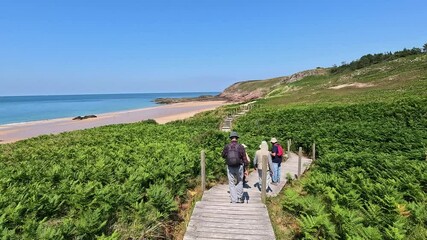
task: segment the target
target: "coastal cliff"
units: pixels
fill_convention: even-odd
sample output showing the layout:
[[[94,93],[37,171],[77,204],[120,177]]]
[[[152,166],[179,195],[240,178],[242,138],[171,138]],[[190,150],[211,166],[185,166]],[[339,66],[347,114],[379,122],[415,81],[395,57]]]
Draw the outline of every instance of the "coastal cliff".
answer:
[[[289,76],[286,76],[263,80],[258,80],[244,81],[238,82],[225,89],[219,96],[219,97],[235,102],[240,102],[249,101],[255,99],[261,98],[266,96],[273,91],[283,85],[301,80],[302,79],[309,76],[319,75],[323,75],[327,73],[327,69],[323,68],[317,68],[296,73]]]

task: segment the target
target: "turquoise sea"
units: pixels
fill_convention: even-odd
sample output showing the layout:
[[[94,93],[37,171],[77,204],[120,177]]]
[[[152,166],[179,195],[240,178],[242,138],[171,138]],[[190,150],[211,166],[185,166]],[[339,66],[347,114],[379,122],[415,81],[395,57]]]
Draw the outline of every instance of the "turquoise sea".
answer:
[[[0,125],[5,124],[51,119],[57,118],[72,117],[83,115],[96,114],[134,109],[145,108],[159,105],[152,101],[157,98],[170,98],[193,97],[204,95],[216,95],[220,93],[216,92],[190,92],[188,93],[144,93],[122,94],[98,94],[76,95],[59,95],[37,96],[8,96],[0,97]]]

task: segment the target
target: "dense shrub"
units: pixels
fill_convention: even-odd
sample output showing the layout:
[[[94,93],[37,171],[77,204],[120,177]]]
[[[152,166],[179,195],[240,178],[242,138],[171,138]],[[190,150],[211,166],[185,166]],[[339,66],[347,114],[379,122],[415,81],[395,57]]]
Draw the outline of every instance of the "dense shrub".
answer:
[[[217,148],[224,145],[227,137],[217,130],[221,120],[221,114],[211,113],[192,119],[159,126],[151,120],[133,124],[115,125],[37,138],[0,146],[0,235],[5,239],[94,239],[98,235],[101,239],[132,238],[136,239],[165,237],[166,231],[164,223],[174,219],[180,199],[185,200],[187,189],[196,186],[195,178],[200,174],[200,151],[205,148],[208,158],[207,171],[211,179],[221,176],[224,170],[223,161]]]
[[[276,136],[284,143],[288,138],[293,140],[293,151],[301,146],[307,153],[311,154],[311,143],[316,142],[318,160],[312,168],[309,175],[301,181],[302,191],[290,189],[285,191],[283,210],[298,216],[300,229],[295,237],[309,239],[427,239],[427,163],[426,159],[427,141],[427,99],[412,98],[389,103],[375,103],[327,106],[283,107],[272,107],[258,108],[249,114],[239,119],[237,129],[248,142],[255,144]]]

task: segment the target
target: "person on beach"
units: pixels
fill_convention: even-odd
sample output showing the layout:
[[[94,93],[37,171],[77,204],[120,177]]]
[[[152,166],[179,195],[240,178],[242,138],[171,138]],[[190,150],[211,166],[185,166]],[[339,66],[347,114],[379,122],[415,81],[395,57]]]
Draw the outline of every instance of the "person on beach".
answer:
[[[222,157],[226,160],[227,166],[227,171],[229,183],[229,189],[230,193],[231,203],[244,203],[243,194],[243,182],[244,166],[249,164],[248,163],[246,152],[243,146],[237,142],[239,137],[235,131],[231,132],[229,137],[231,142],[225,146],[222,153]]]
[[[272,179],[273,183],[271,184],[275,185],[279,183],[280,183],[281,168],[281,164],[283,155],[283,149],[278,142],[276,138],[273,137],[270,142],[271,142],[272,146],[271,157],[272,155],[273,169],[273,174]]]
[[[245,162],[244,171],[245,169],[243,179],[243,184],[246,184],[247,183],[246,178],[248,176],[249,172],[249,168],[250,158],[246,150],[247,149],[247,145],[246,145],[242,143],[241,145],[244,147],[246,153],[247,165]]]
[[[266,141],[262,141],[260,146],[259,147],[260,149],[256,151],[254,158],[254,168],[257,172],[258,170],[259,181],[258,185],[260,190],[262,187],[262,173],[263,171],[267,171],[267,184],[266,188],[268,189],[268,179],[270,178],[270,174],[272,167],[273,163],[272,162],[272,158],[270,153],[268,150],[268,145]],[[267,169],[263,169],[262,164],[262,160],[264,156],[268,159],[267,165]]]

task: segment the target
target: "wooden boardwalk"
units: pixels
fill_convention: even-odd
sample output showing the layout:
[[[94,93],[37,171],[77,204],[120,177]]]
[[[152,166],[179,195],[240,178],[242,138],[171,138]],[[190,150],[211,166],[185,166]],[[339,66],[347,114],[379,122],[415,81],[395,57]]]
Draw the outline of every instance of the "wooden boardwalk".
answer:
[[[240,109],[232,114],[233,113],[228,114],[228,116],[224,119],[223,123],[220,128],[220,130],[226,132],[230,132],[232,128],[232,123],[237,117],[245,115],[248,112],[252,109],[253,105],[256,101],[252,101],[252,102],[247,103],[240,106]]]
[[[235,204],[230,203],[229,190],[228,184],[216,185],[204,193],[201,201],[197,202],[193,212],[183,240],[190,240],[197,239],[201,240],[224,239],[268,240],[275,239],[274,233],[266,206],[262,203],[260,190],[258,187],[258,175],[254,170],[248,177],[247,182],[244,186],[244,195],[245,203]],[[281,182],[277,185],[269,185],[267,194],[271,196],[277,195],[286,183],[286,176],[288,172],[294,177],[298,171],[298,155],[290,153],[290,157],[286,162],[282,163],[281,170]],[[311,163],[311,159],[302,157],[302,170],[306,169]]]

